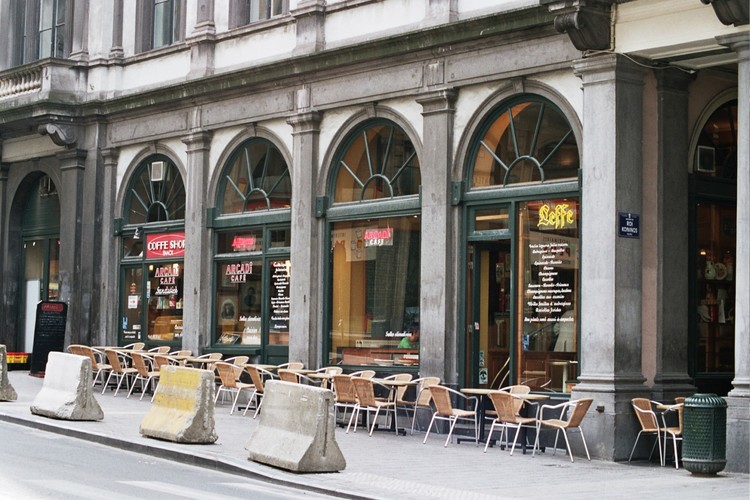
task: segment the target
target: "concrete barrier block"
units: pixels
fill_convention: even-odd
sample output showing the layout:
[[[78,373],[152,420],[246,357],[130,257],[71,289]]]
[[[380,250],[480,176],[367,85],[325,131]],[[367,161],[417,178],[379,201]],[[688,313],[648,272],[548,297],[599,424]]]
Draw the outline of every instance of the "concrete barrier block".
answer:
[[[91,421],[102,420],[104,416],[103,411],[93,394],[92,379],[92,368],[90,358],[61,352],[50,352],[45,371],[45,375],[42,388],[32,403],[30,409],[33,414],[64,420]]]
[[[17,393],[11,385],[8,378],[7,369],[7,350],[5,345],[0,345],[0,401],[15,401],[17,398]]]
[[[213,371],[175,366],[163,366],[160,371],[160,377],[152,407],[140,423],[140,433],[145,436],[180,443],[206,444],[215,442],[218,437],[215,431],[214,408],[214,395],[215,387]]]
[[[346,461],[335,439],[334,396],[330,390],[293,383],[278,381],[269,381],[265,387],[264,400],[259,424],[246,447],[250,460],[297,472],[331,472],[343,470],[346,466]]]

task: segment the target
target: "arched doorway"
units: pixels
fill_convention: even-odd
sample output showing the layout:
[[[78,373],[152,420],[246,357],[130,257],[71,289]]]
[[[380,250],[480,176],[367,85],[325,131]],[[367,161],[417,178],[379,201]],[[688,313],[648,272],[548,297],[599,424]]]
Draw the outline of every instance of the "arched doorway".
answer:
[[[21,259],[19,293],[19,326],[18,350],[29,352],[33,349],[36,304],[40,301],[53,301],[58,299],[59,289],[60,221],[60,207],[57,188],[48,175],[41,175],[31,182],[22,202],[21,225]]]

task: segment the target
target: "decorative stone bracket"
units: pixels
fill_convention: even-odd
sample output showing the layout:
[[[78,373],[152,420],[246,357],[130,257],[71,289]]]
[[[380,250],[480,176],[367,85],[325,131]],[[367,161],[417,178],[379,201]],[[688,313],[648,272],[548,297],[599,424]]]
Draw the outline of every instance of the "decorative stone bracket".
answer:
[[[581,51],[592,50],[606,50],[611,48],[611,4],[616,0],[540,0],[540,4],[547,5],[550,13],[555,14],[554,25],[558,32],[567,34],[576,48]]]
[[[75,127],[71,125],[51,122],[53,123],[42,124],[37,128],[40,135],[49,135],[54,144],[68,148],[72,148],[77,142],[77,136]]]
[[[700,0],[705,5],[711,4],[718,19],[725,25],[733,25],[737,26],[750,24],[750,3],[746,0]]]

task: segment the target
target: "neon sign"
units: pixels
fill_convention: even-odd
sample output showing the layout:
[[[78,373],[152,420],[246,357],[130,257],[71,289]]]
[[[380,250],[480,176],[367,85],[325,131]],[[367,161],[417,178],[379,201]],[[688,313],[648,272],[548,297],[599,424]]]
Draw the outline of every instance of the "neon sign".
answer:
[[[541,229],[566,229],[576,227],[576,211],[567,203],[560,203],[552,207],[547,204],[543,204],[538,210],[539,220],[536,226]]]

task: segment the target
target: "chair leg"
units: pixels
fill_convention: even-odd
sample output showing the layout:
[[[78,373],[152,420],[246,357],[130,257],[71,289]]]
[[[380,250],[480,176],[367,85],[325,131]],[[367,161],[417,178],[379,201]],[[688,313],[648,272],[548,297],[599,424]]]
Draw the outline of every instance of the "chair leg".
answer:
[[[111,378],[115,373],[111,371],[110,372],[107,378],[102,391],[102,393],[103,395],[106,390],[106,389],[108,386]]]
[[[234,413],[233,412],[235,408],[241,391],[238,388],[235,392],[235,396],[233,399],[232,406],[230,410],[230,415]]]
[[[346,429],[346,433],[348,433],[350,429],[353,420],[354,422],[355,420],[355,432],[356,430],[356,419],[358,415],[358,411],[359,411],[358,405],[355,405],[354,407],[351,415]]]
[[[256,401],[256,406],[258,403],[257,394],[258,396],[257,390],[253,390],[253,392],[249,398],[248,399],[247,404],[243,412],[243,416],[245,416],[248,409],[253,401]]]
[[[582,429],[579,426],[579,431],[582,438],[582,440],[587,457],[588,461],[590,461],[591,460],[589,452],[587,448],[586,439],[585,441],[585,436]]]
[[[451,439],[453,431],[458,419],[456,418],[452,418],[449,433],[445,442],[444,447],[447,447]]]
[[[518,437],[521,431],[521,425],[519,424],[515,429],[515,434],[513,442],[511,448],[510,455],[511,457],[513,453],[517,442]],[[506,438],[507,440],[507,435]]]
[[[426,433],[423,442],[423,444],[425,444],[430,432],[437,413],[434,413],[432,417]]]
[[[379,414],[380,409],[379,405],[375,411],[375,416],[372,421],[372,423],[369,430],[369,436],[372,436],[372,434],[377,423],[377,418]],[[369,408],[368,410],[368,415],[369,413]]]
[[[487,451],[488,446],[491,440],[494,429],[497,422],[493,420],[490,430],[488,434],[486,443],[484,449],[484,453],[488,452]],[[501,427],[501,431],[500,440],[502,440],[502,428],[503,428],[502,424],[497,424]]]

